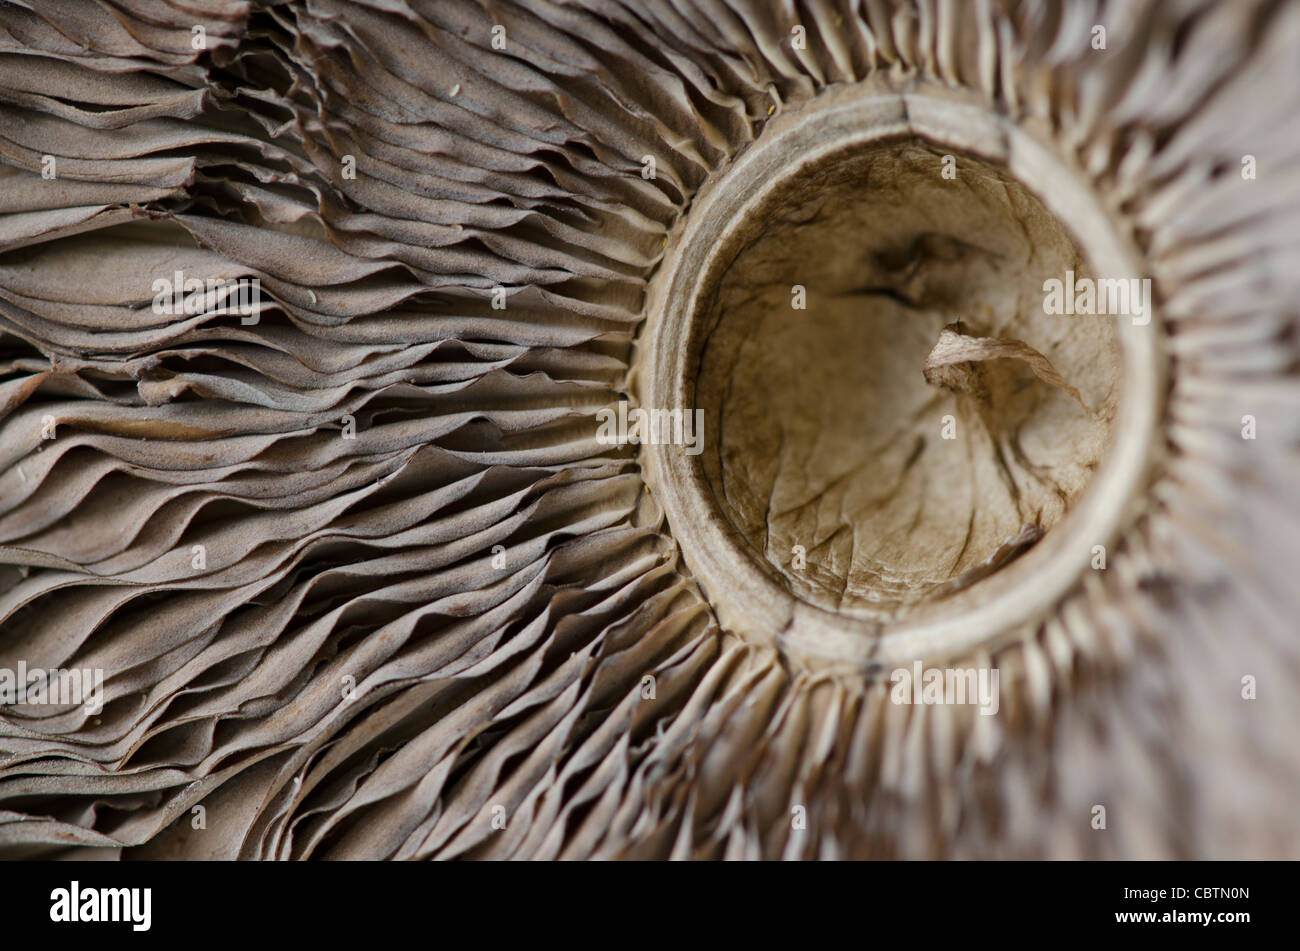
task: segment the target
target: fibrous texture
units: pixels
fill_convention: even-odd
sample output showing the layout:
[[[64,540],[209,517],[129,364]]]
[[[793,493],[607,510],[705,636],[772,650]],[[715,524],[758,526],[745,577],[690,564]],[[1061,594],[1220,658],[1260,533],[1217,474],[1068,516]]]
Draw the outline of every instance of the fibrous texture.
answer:
[[[1293,566],[1300,558],[1297,324],[1300,320],[1300,6],[1273,2],[1139,2],[363,0],[28,0],[0,11],[0,667],[103,669],[103,705],[32,703],[0,707],[0,857],[97,854],[239,858],[1251,857],[1300,855],[1300,648]],[[939,89],[1037,140],[1085,183],[1154,285],[1161,374],[1158,432],[1101,570],[1084,563],[1069,594],[968,657],[926,658],[1001,669],[1001,710],[893,703],[881,672],[809,667],[720,614],[678,549],[680,534],[644,481],[639,448],[598,441],[596,414],[634,390],[648,287],[697,197],[783,119],[857,86],[899,104],[916,88]],[[884,241],[863,243],[874,265],[833,293],[889,289],[887,308],[925,311],[907,331],[873,313],[799,337],[811,359],[834,358],[833,333],[860,350],[908,333],[907,386],[969,423],[991,419],[985,450],[1017,446],[1008,418],[1028,426],[1009,478],[960,467],[961,493],[910,483],[902,491],[959,521],[935,558],[907,549],[900,508],[863,522],[916,447],[902,436],[869,458],[881,471],[849,506],[816,481],[853,462],[835,446],[777,445],[750,419],[739,472],[760,475],[756,524],[780,528],[763,506],[822,502],[809,562],[830,580],[794,592],[836,610],[858,579],[900,568],[941,584],[997,557],[1040,514],[1046,529],[1079,491],[1116,406],[1106,334],[1010,305],[1028,257],[1075,254],[1015,187],[958,178],[964,217],[908,227],[963,226],[1001,255],[992,262],[940,240],[925,267],[979,292],[934,308]],[[1029,353],[961,365],[1030,400],[1025,417],[922,375],[945,326],[962,336],[1030,347],[1083,397],[1043,380]],[[781,372],[779,333],[738,350],[741,377]],[[905,165],[952,152],[928,126],[885,161]],[[781,307],[796,282],[821,295],[830,281],[779,274]],[[256,282],[261,297],[241,314],[222,304]],[[874,420],[910,432],[910,405]]]

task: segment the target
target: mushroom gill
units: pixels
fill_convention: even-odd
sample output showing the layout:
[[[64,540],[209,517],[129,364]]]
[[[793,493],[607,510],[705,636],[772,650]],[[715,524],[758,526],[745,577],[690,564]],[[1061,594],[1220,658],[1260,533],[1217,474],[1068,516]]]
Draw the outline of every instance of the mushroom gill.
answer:
[[[1298,599],[1288,569],[1298,558],[1300,194],[1289,171],[1300,156],[1300,7],[1268,2],[1070,2],[563,0],[34,0],[0,14],[0,857],[371,858],[1293,857],[1300,855]],[[917,666],[999,672],[997,706],[900,702],[892,674]],[[1148,279],[1148,309],[1123,316],[1049,313],[1046,284]],[[697,441],[602,438],[602,422],[632,409],[702,417]],[[5,693],[20,670],[102,671],[97,698]]]

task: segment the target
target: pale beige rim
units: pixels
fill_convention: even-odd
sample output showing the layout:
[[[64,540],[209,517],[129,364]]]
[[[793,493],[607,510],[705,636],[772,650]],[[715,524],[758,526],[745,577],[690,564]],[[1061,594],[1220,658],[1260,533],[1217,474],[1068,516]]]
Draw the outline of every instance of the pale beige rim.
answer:
[[[669,528],[722,625],[747,640],[776,645],[796,664],[871,669],[952,658],[999,647],[1022,626],[1046,614],[1074,588],[1090,568],[1095,544],[1109,546],[1132,516],[1146,479],[1163,393],[1164,372],[1158,315],[1141,327],[1124,318],[1117,329],[1123,361],[1121,397],[1108,451],[1080,501],[1033,549],[994,575],[955,596],[919,606],[907,616],[878,627],[861,617],[824,610],[792,596],[773,567],[749,547],[720,510],[699,459],[670,444],[641,447],[647,484],[663,506]],[[633,390],[643,407],[692,408],[702,338],[698,316],[736,251],[726,240],[729,224],[754,210],[807,165],[872,141],[909,135],[1002,164],[1066,226],[1098,278],[1141,275],[1132,241],[1120,233],[1081,176],[1029,132],[944,88],[925,93],[919,85],[911,91],[885,94],[857,87],[835,90],[773,121],[752,146],[696,196],[647,295],[647,322],[639,342]]]

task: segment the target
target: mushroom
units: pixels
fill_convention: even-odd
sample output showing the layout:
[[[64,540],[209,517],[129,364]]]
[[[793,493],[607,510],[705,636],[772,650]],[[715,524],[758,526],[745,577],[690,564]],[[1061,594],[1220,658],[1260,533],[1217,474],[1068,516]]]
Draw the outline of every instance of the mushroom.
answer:
[[[0,9],[0,855],[243,858],[1256,858],[1300,855],[1297,598],[1288,567],[1300,557],[1296,235],[1300,8],[1270,3],[740,3],[433,0],[211,4],[63,1]],[[632,408],[665,424],[602,439],[600,423]]]

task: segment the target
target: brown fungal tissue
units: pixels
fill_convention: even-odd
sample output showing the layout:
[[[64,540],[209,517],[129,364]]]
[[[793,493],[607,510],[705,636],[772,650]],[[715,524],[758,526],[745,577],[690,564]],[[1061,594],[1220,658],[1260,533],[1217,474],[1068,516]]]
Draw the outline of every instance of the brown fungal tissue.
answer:
[[[758,230],[721,280],[695,391],[719,443],[704,465],[722,505],[749,542],[777,567],[799,596],[836,610],[860,605],[883,612],[914,601],[980,564],[1027,522],[1045,531],[1060,518],[1100,461],[1119,394],[1118,353],[1112,321],[1068,321],[1043,313],[1041,285],[1053,275],[1084,267],[1066,231],[1031,194],[983,161],[963,157],[961,179],[942,178],[943,152],[911,140],[830,159],[830,167],[808,169],[776,206],[749,215],[741,225]],[[1033,340],[995,352],[945,355],[946,325],[959,319],[968,340]],[[1044,386],[1019,368],[1051,368],[1048,353],[1061,365]],[[790,552],[797,543],[805,547],[805,568],[790,569]],[[1077,379],[1088,394],[1081,398],[1067,379]],[[939,420],[952,415],[947,440]]]
[[[1207,2],[530,0],[36,0],[0,9],[0,858],[1294,858],[1300,855],[1300,643],[1297,639],[1300,475],[1300,187],[1300,6],[1256,0]]]

